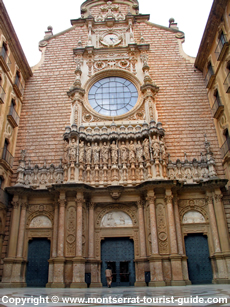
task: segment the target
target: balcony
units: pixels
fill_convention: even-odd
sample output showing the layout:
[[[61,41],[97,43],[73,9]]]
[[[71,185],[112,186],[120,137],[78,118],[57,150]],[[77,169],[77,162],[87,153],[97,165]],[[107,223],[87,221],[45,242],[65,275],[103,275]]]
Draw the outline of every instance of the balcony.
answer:
[[[224,86],[226,93],[230,93],[230,70],[224,82]]]
[[[22,95],[23,97],[24,88],[20,81],[19,77],[17,76],[16,75],[15,80],[13,87],[18,97],[21,98]]]
[[[216,48],[215,53],[217,61],[222,61],[229,46],[229,41],[228,43],[226,35],[222,34],[220,37],[218,44]]]
[[[221,100],[219,96],[220,95],[216,96],[216,99],[212,107],[213,118],[214,117],[216,119],[218,119],[220,115],[223,111],[224,110],[224,106],[222,105]]]
[[[2,204],[6,206],[7,207],[9,203],[9,195],[4,190],[0,189],[0,204]]]
[[[224,158],[230,150],[230,137],[228,137],[224,143],[221,148],[222,155],[223,157]]]
[[[9,114],[7,116],[8,121],[9,121],[13,128],[17,127],[19,124],[19,119],[20,119],[16,111],[15,110],[13,105],[11,105],[10,108]]]
[[[8,57],[6,49],[3,47],[2,46],[0,53],[0,63],[1,65],[5,71],[6,72],[10,71],[10,67],[11,63],[9,57]]]
[[[5,148],[5,147],[1,149],[0,161],[0,165],[1,164],[7,169],[11,169],[13,165],[13,157],[9,151]]]
[[[208,71],[205,78],[206,84],[206,88],[211,88],[213,82],[215,78],[215,75],[213,69],[211,65],[209,65],[208,70]]]
[[[5,100],[5,94],[6,96],[4,89],[3,90],[2,86],[0,86],[0,104],[4,104]]]

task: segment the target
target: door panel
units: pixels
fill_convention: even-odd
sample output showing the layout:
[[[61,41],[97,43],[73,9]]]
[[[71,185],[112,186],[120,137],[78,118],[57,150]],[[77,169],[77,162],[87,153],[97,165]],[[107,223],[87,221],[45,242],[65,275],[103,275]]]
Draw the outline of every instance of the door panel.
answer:
[[[48,282],[48,268],[49,264],[48,261],[50,257],[50,241],[46,239],[41,238],[37,239],[33,239],[32,241],[29,241],[28,252],[28,259],[26,277],[27,286],[30,287],[45,287],[47,282]]]
[[[111,268],[113,273],[113,279],[112,286],[133,286],[135,281],[135,274],[134,261],[133,263],[134,257],[134,245],[133,241],[127,238],[110,238],[102,241],[101,246],[101,252],[102,266],[101,275],[103,287],[107,285],[105,275],[105,270],[108,264]]]
[[[185,237],[185,242],[186,254],[188,258],[188,266],[189,278],[193,285],[194,284],[203,284],[212,283],[213,276],[212,271],[211,264],[209,256],[209,251],[207,237],[202,234],[191,234]]]

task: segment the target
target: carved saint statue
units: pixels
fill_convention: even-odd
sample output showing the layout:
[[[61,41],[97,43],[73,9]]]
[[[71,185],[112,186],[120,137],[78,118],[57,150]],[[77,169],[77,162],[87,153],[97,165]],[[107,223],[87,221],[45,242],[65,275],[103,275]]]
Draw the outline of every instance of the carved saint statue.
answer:
[[[131,163],[135,163],[135,146],[132,140],[131,139],[129,146],[129,162]]]
[[[100,163],[100,148],[97,143],[96,141],[93,148],[93,161],[95,165]]]
[[[128,149],[123,140],[122,143],[120,147],[120,151],[121,163],[127,163],[128,157]]]
[[[76,159],[77,147],[75,138],[74,137],[71,141],[71,142],[69,146],[69,160],[72,162],[76,161]]]
[[[114,140],[110,146],[111,148],[111,156],[112,164],[117,164],[118,156],[118,149],[115,141]]]
[[[108,163],[109,155],[109,145],[108,147],[107,142],[104,142],[102,148],[101,147],[102,162],[104,163]]]
[[[86,164],[90,164],[91,163],[92,149],[90,143],[87,143],[87,146],[85,150],[86,154]]]
[[[137,161],[140,163],[144,162],[143,161],[143,150],[140,140],[138,140],[138,142],[136,146],[136,153]]]
[[[162,160],[166,160],[167,158],[166,147],[164,141],[164,137],[163,135],[160,141],[160,148],[161,158]]]
[[[146,137],[145,140],[143,142],[144,151],[144,155],[145,161],[146,161],[150,160],[149,145],[149,141]]]
[[[152,143],[153,155],[154,159],[159,159],[160,147],[159,141],[158,140],[155,135],[154,135]]]
[[[84,145],[84,141],[81,141],[79,145],[79,161],[80,163],[84,163],[84,156],[85,152]]]

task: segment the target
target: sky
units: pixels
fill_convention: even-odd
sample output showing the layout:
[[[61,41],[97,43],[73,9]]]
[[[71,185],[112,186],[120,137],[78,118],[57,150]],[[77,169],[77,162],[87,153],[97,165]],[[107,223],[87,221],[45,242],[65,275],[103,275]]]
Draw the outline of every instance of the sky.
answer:
[[[53,26],[53,34],[56,34],[71,27],[70,20],[80,18],[80,6],[84,0],[19,0],[3,0],[21,44],[30,66],[34,66],[39,62],[41,55],[38,49],[38,44],[43,38],[48,26]],[[150,21],[156,24],[168,27],[170,18],[174,18],[178,25],[179,29],[185,33],[185,42],[183,46],[184,51],[189,55],[195,57],[197,54],[201,40],[213,1],[214,0],[139,0],[140,13],[145,14],[150,14]]]

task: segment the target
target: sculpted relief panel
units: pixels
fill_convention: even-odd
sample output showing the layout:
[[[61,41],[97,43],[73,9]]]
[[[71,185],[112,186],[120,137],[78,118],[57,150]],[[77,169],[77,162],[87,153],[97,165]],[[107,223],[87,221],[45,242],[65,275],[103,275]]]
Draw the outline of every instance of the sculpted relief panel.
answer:
[[[128,214],[125,213],[121,211],[113,211],[108,213],[102,218],[100,227],[132,227],[133,225],[132,221]]]
[[[52,223],[50,219],[48,217],[44,216],[38,216],[34,218],[33,218],[31,222],[30,223],[29,227],[32,228],[48,228],[52,227]]]
[[[192,210],[194,211],[190,211],[184,214],[182,221],[182,223],[186,224],[191,223],[205,223],[205,219],[203,215],[200,212],[196,211]]]

